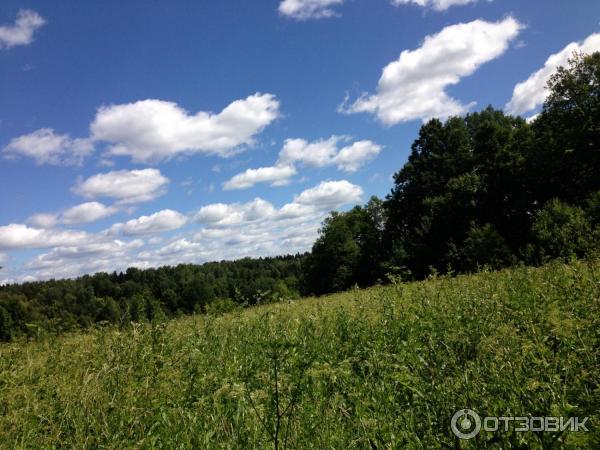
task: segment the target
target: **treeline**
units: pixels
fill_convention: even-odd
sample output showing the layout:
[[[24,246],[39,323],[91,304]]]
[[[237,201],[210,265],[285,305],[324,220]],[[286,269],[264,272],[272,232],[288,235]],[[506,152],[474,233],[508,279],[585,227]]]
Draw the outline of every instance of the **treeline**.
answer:
[[[407,163],[394,177],[393,189],[384,202],[374,197],[365,205],[344,213],[333,213],[326,221],[307,261],[306,272],[307,290],[318,295],[355,286],[368,286],[393,275],[407,279],[422,278],[432,273],[455,273],[475,271],[484,266],[496,269],[520,263],[537,265],[554,258],[581,257],[597,251],[600,231],[600,52],[588,56],[574,55],[568,68],[560,68],[548,83],[549,95],[540,114],[530,123],[519,117],[513,117],[490,107],[480,112],[450,119],[445,122],[432,120],[422,126]]]
[[[342,213],[334,212],[326,219],[310,254],[171,267],[142,270],[130,268],[124,273],[101,273],[72,280],[55,280],[0,287],[0,341],[47,332],[61,332],[100,323],[120,325],[196,312],[209,313],[309,294],[323,294],[387,281],[391,277],[416,280],[434,273],[472,272],[484,267],[495,269],[521,263],[537,265],[554,258],[583,257],[598,250],[600,239],[600,52],[589,56],[574,55],[569,67],[559,69],[549,83],[550,93],[539,116],[531,123],[490,107],[478,113],[452,118],[443,123],[435,118],[422,126],[407,163],[394,176],[394,187],[384,201],[373,197],[367,204]]]
[[[302,265],[305,255],[291,255],[279,257],[216,262],[199,265],[184,264],[176,266],[142,270],[130,267],[125,273],[99,273],[70,280],[53,280],[42,282],[31,282],[0,287],[0,341],[6,341],[23,336],[35,337],[41,333],[50,332],[57,333],[103,323],[127,327],[130,323],[174,317],[182,314],[229,311],[235,308],[300,296],[301,291]]]

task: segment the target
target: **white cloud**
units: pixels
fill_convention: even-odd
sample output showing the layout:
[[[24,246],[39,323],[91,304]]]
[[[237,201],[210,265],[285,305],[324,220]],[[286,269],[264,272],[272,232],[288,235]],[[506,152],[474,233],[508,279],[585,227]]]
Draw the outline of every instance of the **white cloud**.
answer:
[[[370,95],[365,94],[348,106],[345,101],[338,110],[344,113],[354,113],[367,112],[376,114],[380,121],[388,126],[417,119],[427,120],[434,117],[445,118],[466,112],[469,107],[450,97],[446,91],[447,87],[458,83],[464,77],[471,75],[479,66],[500,56],[507,50],[509,44],[519,33],[524,26],[513,18],[509,17],[501,21],[491,22],[480,20],[448,26],[437,34],[426,37],[421,47],[415,50],[404,50],[398,59],[385,67],[378,84],[377,93]]]
[[[138,259],[144,261],[149,265],[177,264],[183,262],[202,262],[214,260],[233,259],[249,256],[258,257],[308,251],[317,237],[320,224],[330,209],[359,201],[362,194],[362,188],[343,180],[322,183],[297,195],[293,201],[277,209],[271,203],[259,198],[247,203],[219,204],[207,205],[201,208],[193,219],[204,226],[201,230],[190,235],[178,237],[161,247],[154,250],[146,250],[138,255]]]
[[[417,5],[422,7],[431,8],[437,11],[443,11],[453,6],[464,5],[477,2],[477,0],[391,0],[391,3],[395,6],[399,6],[408,4],[412,4]]]
[[[217,228],[205,228],[192,235],[177,238],[161,247],[154,250],[149,250],[138,254],[138,258],[150,265],[178,264],[183,262],[194,263],[200,263],[209,261],[238,259],[247,256],[260,257],[302,252],[309,250],[318,235],[320,218],[311,217],[290,226],[282,222],[266,221],[251,223],[241,227]]]
[[[169,180],[156,169],[144,169],[142,170],[125,170],[113,171],[106,173],[98,174],[84,180],[80,180],[72,189],[76,194],[89,198],[104,197],[114,198],[118,200],[117,204],[129,204],[150,201],[164,194]]]
[[[28,218],[27,222],[37,227],[49,229],[59,224],[64,224],[69,225],[90,223],[105,218],[118,212],[119,208],[113,206],[109,207],[99,202],[86,202],[66,209],[58,213],[44,213],[36,214]]]
[[[358,141],[348,146],[342,148],[333,159],[334,164],[336,164],[339,169],[348,172],[354,172],[358,170],[361,165],[377,156],[381,150],[381,146],[367,140]]]
[[[47,22],[37,12],[23,9],[18,11],[15,23],[11,25],[0,26],[0,49],[21,45],[27,45],[33,42],[33,38],[34,32]]]
[[[97,141],[104,141],[113,143],[108,152],[113,155],[129,155],[134,161],[145,163],[169,159],[177,155],[187,153],[201,153],[228,156],[234,154],[242,145],[251,145],[254,141],[254,137],[279,116],[279,103],[273,95],[257,93],[242,100],[235,101],[217,114],[202,111],[192,115],[173,102],[150,99],[127,104],[106,106],[100,108],[91,126],[92,138]]]
[[[283,164],[289,164],[298,162],[315,167],[322,167],[332,164],[334,158],[338,151],[337,143],[348,138],[341,136],[332,136],[331,138],[318,140],[314,142],[309,142],[303,139],[287,139],[279,155],[279,162]]]
[[[363,193],[362,188],[345,180],[333,181],[321,182],[319,185],[305,191],[294,198],[295,202],[302,205],[308,205],[313,206],[319,209],[323,209],[334,208],[345,204],[359,202]]]
[[[93,145],[89,139],[73,139],[66,135],[55,134],[54,130],[48,128],[44,128],[35,131],[31,134],[25,135],[12,139],[2,152],[7,159],[14,159],[18,157],[25,157],[34,159],[38,165],[44,164],[59,165],[79,165],[93,150]]]
[[[539,114],[535,114],[531,116],[530,116],[525,119],[527,123],[533,123],[539,116]]]
[[[108,207],[101,203],[93,201],[95,202],[89,202],[83,203],[65,210],[61,213],[60,222],[64,224],[81,224],[93,222],[110,216],[116,213],[119,209],[113,206],[112,207]]]
[[[296,174],[296,169],[290,165],[276,165],[278,166],[264,167],[256,169],[248,169],[244,172],[236,175],[223,184],[223,189],[228,190],[245,189],[253,186],[258,183],[265,182],[269,182],[273,186],[280,186],[288,183],[290,178]]]
[[[89,235],[83,231],[65,230],[50,230],[35,228],[22,224],[11,224],[4,226],[0,226],[0,249],[7,249],[38,248],[44,248],[62,245],[74,245],[85,242],[89,239]]]
[[[278,10],[281,15],[301,21],[312,19],[321,19],[335,16],[336,13],[333,7],[343,4],[345,0],[283,0],[279,5]]]
[[[165,232],[175,230],[185,225],[187,221],[186,217],[178,212],[169,209],[165,209],[148,216],[142,216],[136,219],[131,220],[125,223],[119,223],[112,226],[110,230],[119,231],[126,236],[132,236]]]
[[[131,253],[145,245],[142,240],[135,240],[128,242],[113,240],[92,242],[73,246],[62,246],[54,248],[47,253],[36,256],[23,267],[28,270],[35,270],[33,279],[64,278],[72,278],[86,273],[107,272],[123,270],[129,267],[137,267],[144,268],[148,266],[143,262],[137,261],[131,257]]]
[[[79,231],[54,229],[50,230],[44,230],[32,228],[19,224],[13,224],[0,228],[0,248],[11,250],[52,248],[47,252],[36,256],[21,267],[14,266],[15,262],[11,260],[11,267],[7,267],[2,273],[5,278],[1,283],[43,279],[73,277],[88,273],[103,271],[124,270],[129,266],[142,267],[147,267],[147,263],[143,261],[137,261],[133,256],[133,252],[138,251],[145,245],[143,241],[138,239],[127,242],[116,240],[105,233],[92,234]],[[23,271],[35,271],[32,275]]]
[[[306,190],[294,197],[294,202],[286,204],[277,210],[270,202],[257,197],[253,201],[246,203],[236,203],[228,204],[220,203],[207,205],[201,208],[192,218],[197,222],[212,227],[225,227],[243,225],[253,222],[267,220],[276,221],[308,216],[351,203],[359,202],[363,193],[362,188],[345,180],[323,182],[312,188]]]
[[[157,248],[147,248],[130,259],[138,265],[149,267],[187,263],[200,263],[209,261],[238,259],[246,256],[261,257],[309,251],[317,237],[321,223],[331,208],[335,208],[359,201],[362,194],[361,188],[346,180],[324,182],[295,196],[294,201],[277,208],[268,201],[258,198],[246,203],[214,204],[203,206],[192,218],[203,226],[200,230],[177,236],[167,242],[157,242]]]
[[[138,239],[127,243],[117,240],[111,241],[86,243],[78,246],[62,246],[53,248],[50,252],[37,256],[27,264],[27,268],[34,269],[49,268],[57,264],[76,259],[89,258],[102,254],[122,255],[125,250],[139,249],[144,243]]]
[[[520,115],[532,110],[543,104],[548,94],[546,86],[552,74],[555,73],[559,66],[567,66],[569,58],[575,53],[592,53],[596,51],[600,51],[600,33],[595,33],[587,37],[582,43],[573,42],[569,44],[559,52],[551,55],[546,61],[543,67],[530,75],[528,79],[516,85],[514,89],[512,98],[506,106],[506,110],[511,114]]]
[[[332,136],[332,137],[311,142],[301,139],[287,139],[279,154],[278,160],[275,166],[265,167],[254,169],[249,169],[242,173],[238,174],[223,184],[224,190],[243,189],[251,187],[260,182],[270,182],[272,186],[281,186],[289,183],[289,179],[297,173],[296,164],[300,164],[315,167],[322,167],[334,165],[339,169],[348,172],[355,172],[365,163],[378,155],[382,147],[369,140],[357,141],[347,146],[339,148],[339,142],[347,142],[350,138],[346,136]]]
[[[350,172],[354,172],[363,164],[377,155],[381,151],[381,147],[373,142],[366,140],[354,142],[353,144],[340,148],[339,149],[338,144],[349,140],[348,136],[333,136],[325,140],[320,140],[310,143],[302,139],[287,139],[279,156],[279,164],[289,164],[299,162],[308,166],[319,167],[323,167],[331,165],[336,165],[338,169]]]
[[[165,210],[124,223],[118,223],[108,230],[94,234],[78,231],[54,229],[46,230],[15,224],[0,228],[0,251],[28,248],[50,248],[50,250],[33,258],[20,268],[10,267],[3,271],[4,282],[15,280],[74,277],[87,273],[120,271],[130,267],[146,268],[183,263],[198,263],[249,256],[258,257],[308,251],[318,235],[318,230],[322,221],[331,209],[358,202],[362,193],[362,188],[342,180],[324,182],[295,196],[293,201],[278,208],[260,197],[246,203],[216,204],[203,206],[192,218],[201,225],[171,237],[155,235],[146,241],[138,239],[127,241],[115,239],[116,232],[126,237],[174,230],[186,223],[186,217],[174,211]],[[56,213],[57,220],[61,220],[61,213]]]
[[[192,259],[196,259],[202,255],[202,246],[200,243],[192,242],[186,238],[182,238],[177,240],[166,245],[155,252],[156,255],[161,257],[174,255],[179,258],[181,254],[187,254],[192,256]],[[146,257],[153,257],[151,252],[145,253]],[[190,259],[189,255],[186,259]]]
[[[45,229],[52,228],[58,224],[59,220],[59,215],[52,213],[40,213],[32,216],[27,219],[27,222],[35,227],[43,228]]]
[[[201,208],[194,216],[194,220],[199,223],[212,226],[229,226],[252,222],[273,217],[275,216],[276,212],[275,208],[271,203],[260,198],[256,198],[252,201],[247,203],[240,203],[226,204],[220,203],[208,205]]]
[[[316,208],[312,205],[302,204],[293,202],[283,205],[278,212],[278,218],[282,220],[293,219],[304,217],[309,217],[315,214]]]

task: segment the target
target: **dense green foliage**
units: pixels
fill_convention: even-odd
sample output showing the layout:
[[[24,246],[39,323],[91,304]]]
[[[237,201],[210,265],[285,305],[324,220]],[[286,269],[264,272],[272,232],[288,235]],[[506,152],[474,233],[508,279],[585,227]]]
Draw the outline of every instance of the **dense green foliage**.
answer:
[[[60,332],[88,326],[95,323],[108,323],[122,326],[137,322],[192,313],[229,309],[287,298],[298,298],[304,255],[271,258],[257,259],[249,258],[231,262],[226,261],[201,265],[183,265],[143,270],[131,268],[124,273],[101,273],[72,280],[53,280],[0,287],[0,341],[6,341],[19,336],[36,336],[47,331]]]
[[[0,448],[41,448],[174,449],[221,448],[338,449],[455,448],[600,449],[600,263],[591,262],[553,263],[542,268],[520,268],[455,277],[433,277],[428,280],[257,307],[220,316],[196,315],[163,323],[141,324],[121,331],[109,328],[61,338],[49,337],[36,342],[0,344]],[[453,412],[469,407],[483,416],[589,416],[589,432],[516,433],[512,427],[510,432],[482,433],[474,440],[459,442],[449,430]]]
[[[382,262],[384,254],[382,238],[385,224],[383,205],[381,201],[374,196],[364,207],[357,206],[348,212],[344,213],[333,212],[324,222],[320,237],[316,241],[305,265],[305,289],[320,294],[344,290],[355,284],[362,286],[372,285],[377,280],[383,278],[385,272]]]
[[[325,222],[308,262],[306,290],[318,294],[333,292],[353,285],[368,286],[390,273],[411,279],[421,279],[431,273],[472,272],[484,266],[496,269],[512,265],[519,261],[536,265],[553,258],[581,257],[597,250],[600,216],[600,52],[589,56],[574,55],[569,68],[560,68],[549,83],[550,94],[540,114],[531,124],[519,117],[512,117],[490,107],[480,112],[452,118],[443,123],[436,118],[423,125],[413,145],[408,161],[394,177],[394,187],[383,203],[373,198],[364,208],[358,207],[346,213],[335,213]],[[326,279],[319,278],[319,273],[327,273]]]

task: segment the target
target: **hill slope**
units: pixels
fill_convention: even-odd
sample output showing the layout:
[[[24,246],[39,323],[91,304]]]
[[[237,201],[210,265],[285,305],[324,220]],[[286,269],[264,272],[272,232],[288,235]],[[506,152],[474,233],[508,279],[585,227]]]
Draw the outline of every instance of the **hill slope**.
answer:
[[[83,334],[0,346],[0,448],[448,448],[597,448],[600,444],[600,339],[600,263],[576,262],[570,265],[555,263],[540,269],[521,268],[454,278],[440,278],[255,308],[222,316],[196,316],[161,324],[136,325],[128,331],[96,330]],[[475,439],[459,442],[450,431],[450,418],[460,408],[472,408],[483,416],[589,416],[588,433],[547,433],[483,432]]]

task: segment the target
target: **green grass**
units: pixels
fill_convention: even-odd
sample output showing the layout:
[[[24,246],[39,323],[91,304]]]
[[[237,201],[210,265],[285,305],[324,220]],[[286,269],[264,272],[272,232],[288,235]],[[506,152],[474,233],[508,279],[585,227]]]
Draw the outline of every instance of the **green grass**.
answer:
[[[569,265],[555,263],[539,269],[521,268],[454,278],[442,278],[259,307],[222,316],[196,316],[159,324],[136,325],[128,331],[107,330],[0,346],[0,448],[232,448],[355,449],[372,448],[600,448],[600,262],[575,262]],[[481,433],[475,440],[459,441],[450,431],[450,418],[458,408],[472,408],[483,416],[589,416],[588,433]]]

